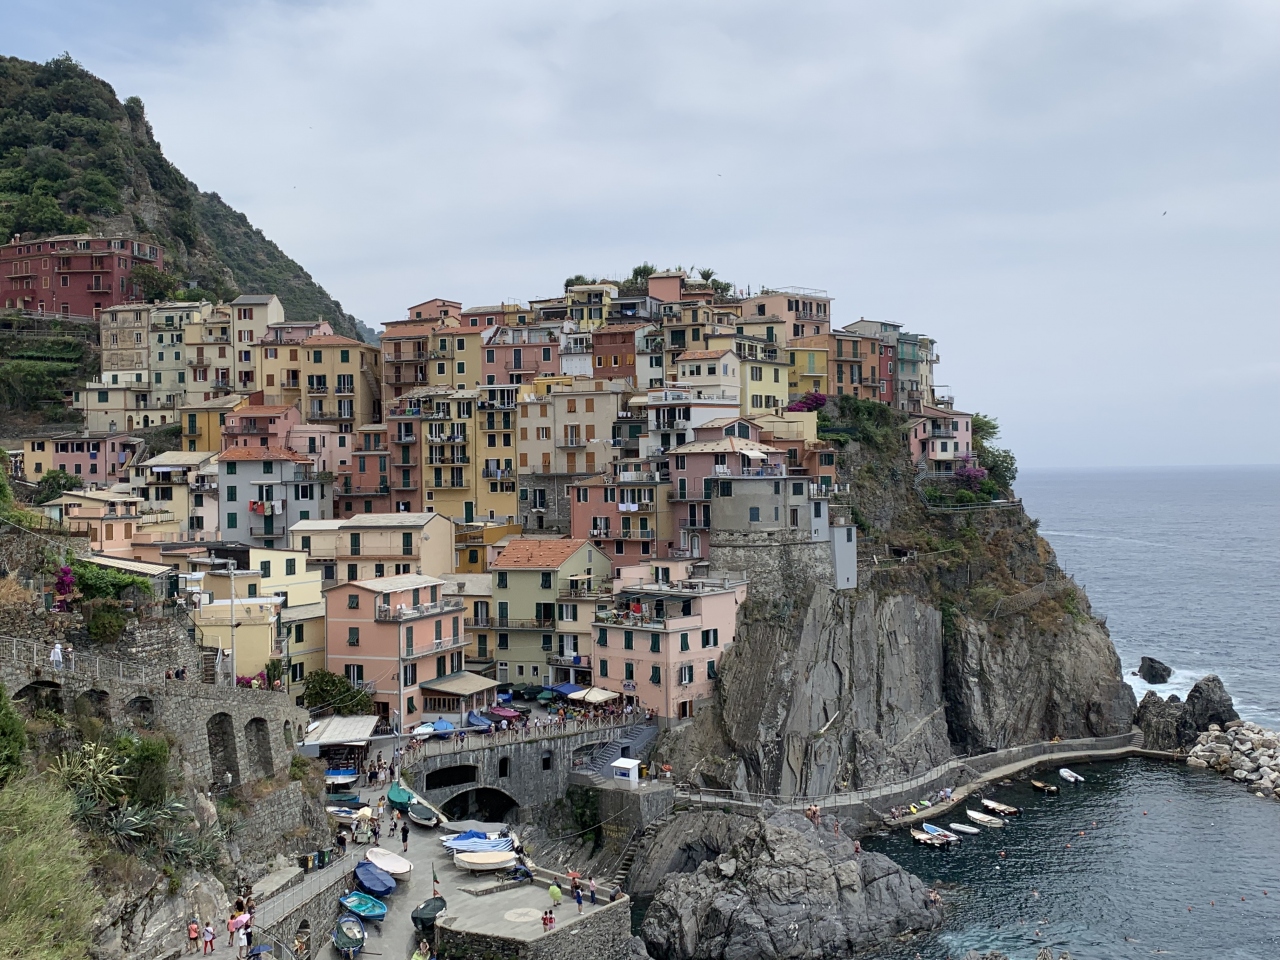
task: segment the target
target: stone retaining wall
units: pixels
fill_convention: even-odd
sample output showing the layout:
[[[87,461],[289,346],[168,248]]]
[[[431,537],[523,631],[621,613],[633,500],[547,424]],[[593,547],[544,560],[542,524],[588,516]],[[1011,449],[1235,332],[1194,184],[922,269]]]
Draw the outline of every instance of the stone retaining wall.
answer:
[[[318,801],[308,795],[301,782],[291,782],[286,786],[254,801],[248,815],[240,819],[232,837],[241,872],[254,880],[269,870],[271,862],[278,853],[292,858],[330,844],[331,839],[325,814]]]
[[[630,900],[626,897],[593,910],[582,918],[529,941],[448,929],[448,918],[438,923],[440,960],[625,960],[629,957],[630,925]]]

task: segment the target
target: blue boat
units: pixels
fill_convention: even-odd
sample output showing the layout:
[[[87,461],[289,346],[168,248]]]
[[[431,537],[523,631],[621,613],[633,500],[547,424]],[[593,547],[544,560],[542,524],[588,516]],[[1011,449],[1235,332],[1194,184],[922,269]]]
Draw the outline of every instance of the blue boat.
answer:
[[[397,884],[394,878],[389,874],[370,862],[362,860],[354,869],[356,883],[360,890],[374,897],[381,898],[392,894],[396,889]]]
[[[351,913],[347,913],[340,917],[331,935],[337,953],[344,960],[355,960],[365,947],[367,935],[364,925],[359,917]]]
[[[361,891],[354,891],[339,898],[339,902],[348,910],[366,921],[381,921],[387,915],[387,905],[380,900]]]

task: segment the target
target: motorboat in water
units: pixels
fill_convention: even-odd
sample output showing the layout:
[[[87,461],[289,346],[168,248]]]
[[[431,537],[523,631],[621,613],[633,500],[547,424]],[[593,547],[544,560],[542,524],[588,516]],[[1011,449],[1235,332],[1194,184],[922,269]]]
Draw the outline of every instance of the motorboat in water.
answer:
[[[963,839],[958,835],[949,831],[928,823],[923,823],[922,827],[925,831],[939,838],[948,843],[957,843]]]
[[[980,829],[969,824],[962,824],[953,822],[948,824],[948,828],[955,832],[971,835],[976,835],[981,833]]]
[[[1030,783],[1033,789],[1050,795],[1059,793],[1059,786],[1032,779]]]
[[[1085,778],[1082,776],[1069,769],[1064,767],[1059,770],[1059,774],[1062,779],[1072,783],[1079,783],[1084,782]]]
[[[994,828],[1006,826],[1004,819],[969,809],[966,809],[965,813],[969,819],[982,826]]]
[[[916,842],[936,847],[946,846],[946,842],[940,837],[926,831],[914,828],[910,828],[910,834]]]
[[[994,813],[1004,816],[1014,816],[1020,814],[1020,809],[1016,807],[998,802],[994,800],[983,798],[981,802],[984,808]]]

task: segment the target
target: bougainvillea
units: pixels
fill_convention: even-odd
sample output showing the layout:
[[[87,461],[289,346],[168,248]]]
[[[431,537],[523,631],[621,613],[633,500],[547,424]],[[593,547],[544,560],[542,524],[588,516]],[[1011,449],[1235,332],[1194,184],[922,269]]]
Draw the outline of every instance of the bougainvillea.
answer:
[[[978,491],[982,483],[987,477],[987,471],[982,467],[971,456],[965,456],[958,461],[953,475],[957,484],[963,488],[974,492]]]
[[[256,686],[264,689],[268,687],[268,681],[265,671],[260,671],[256,674],[251,676],[237,676],[235,684],[239,687],[251,687]]]
[[[827,395],[810,391],[788,405],[785,410],[789,412],[810,412],[820,410],[827,404]]]

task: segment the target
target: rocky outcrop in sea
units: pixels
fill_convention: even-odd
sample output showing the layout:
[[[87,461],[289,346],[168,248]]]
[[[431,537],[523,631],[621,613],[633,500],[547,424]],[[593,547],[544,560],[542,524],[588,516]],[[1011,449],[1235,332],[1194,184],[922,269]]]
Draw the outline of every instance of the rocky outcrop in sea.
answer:
[[[1252,722],[1232,720],[1224,728],[1212,723],[1207,732],[1197,737],[1188,755],[1187,766],[1201,768],[1210,768],[1245,785],[1248,790],[1256,796],[1280,800],[1280,734],[1267,730]]]
[[[767,821],[734,818],[738,823],[719,825],[714,842],[722,851],[701,863],[693,872],[670,875],[663,880],[643,922],[642,935],[650,955],[681,960],[805,960],[850,955],[905,932],[935,928],[943,922],[941,905],[920,880],[885,856],[864,851],[855,855],[853,841],[836,833],[834,819],[816,826],[794,813],[778,813]]]
[[[1170,752],[1186,751],[1195,745],[1198,735],[1209,730],[1212,724],[1220,728],[1238,721],[1239,717],[1221,680],[1215,675],[1208,675],[1195,683],[1184,702],[1176,694],[1164,699],[1153,691],[1148,691],[1139,705],[1133,722],[1143,730],[1145,745],[1147,749]]]

